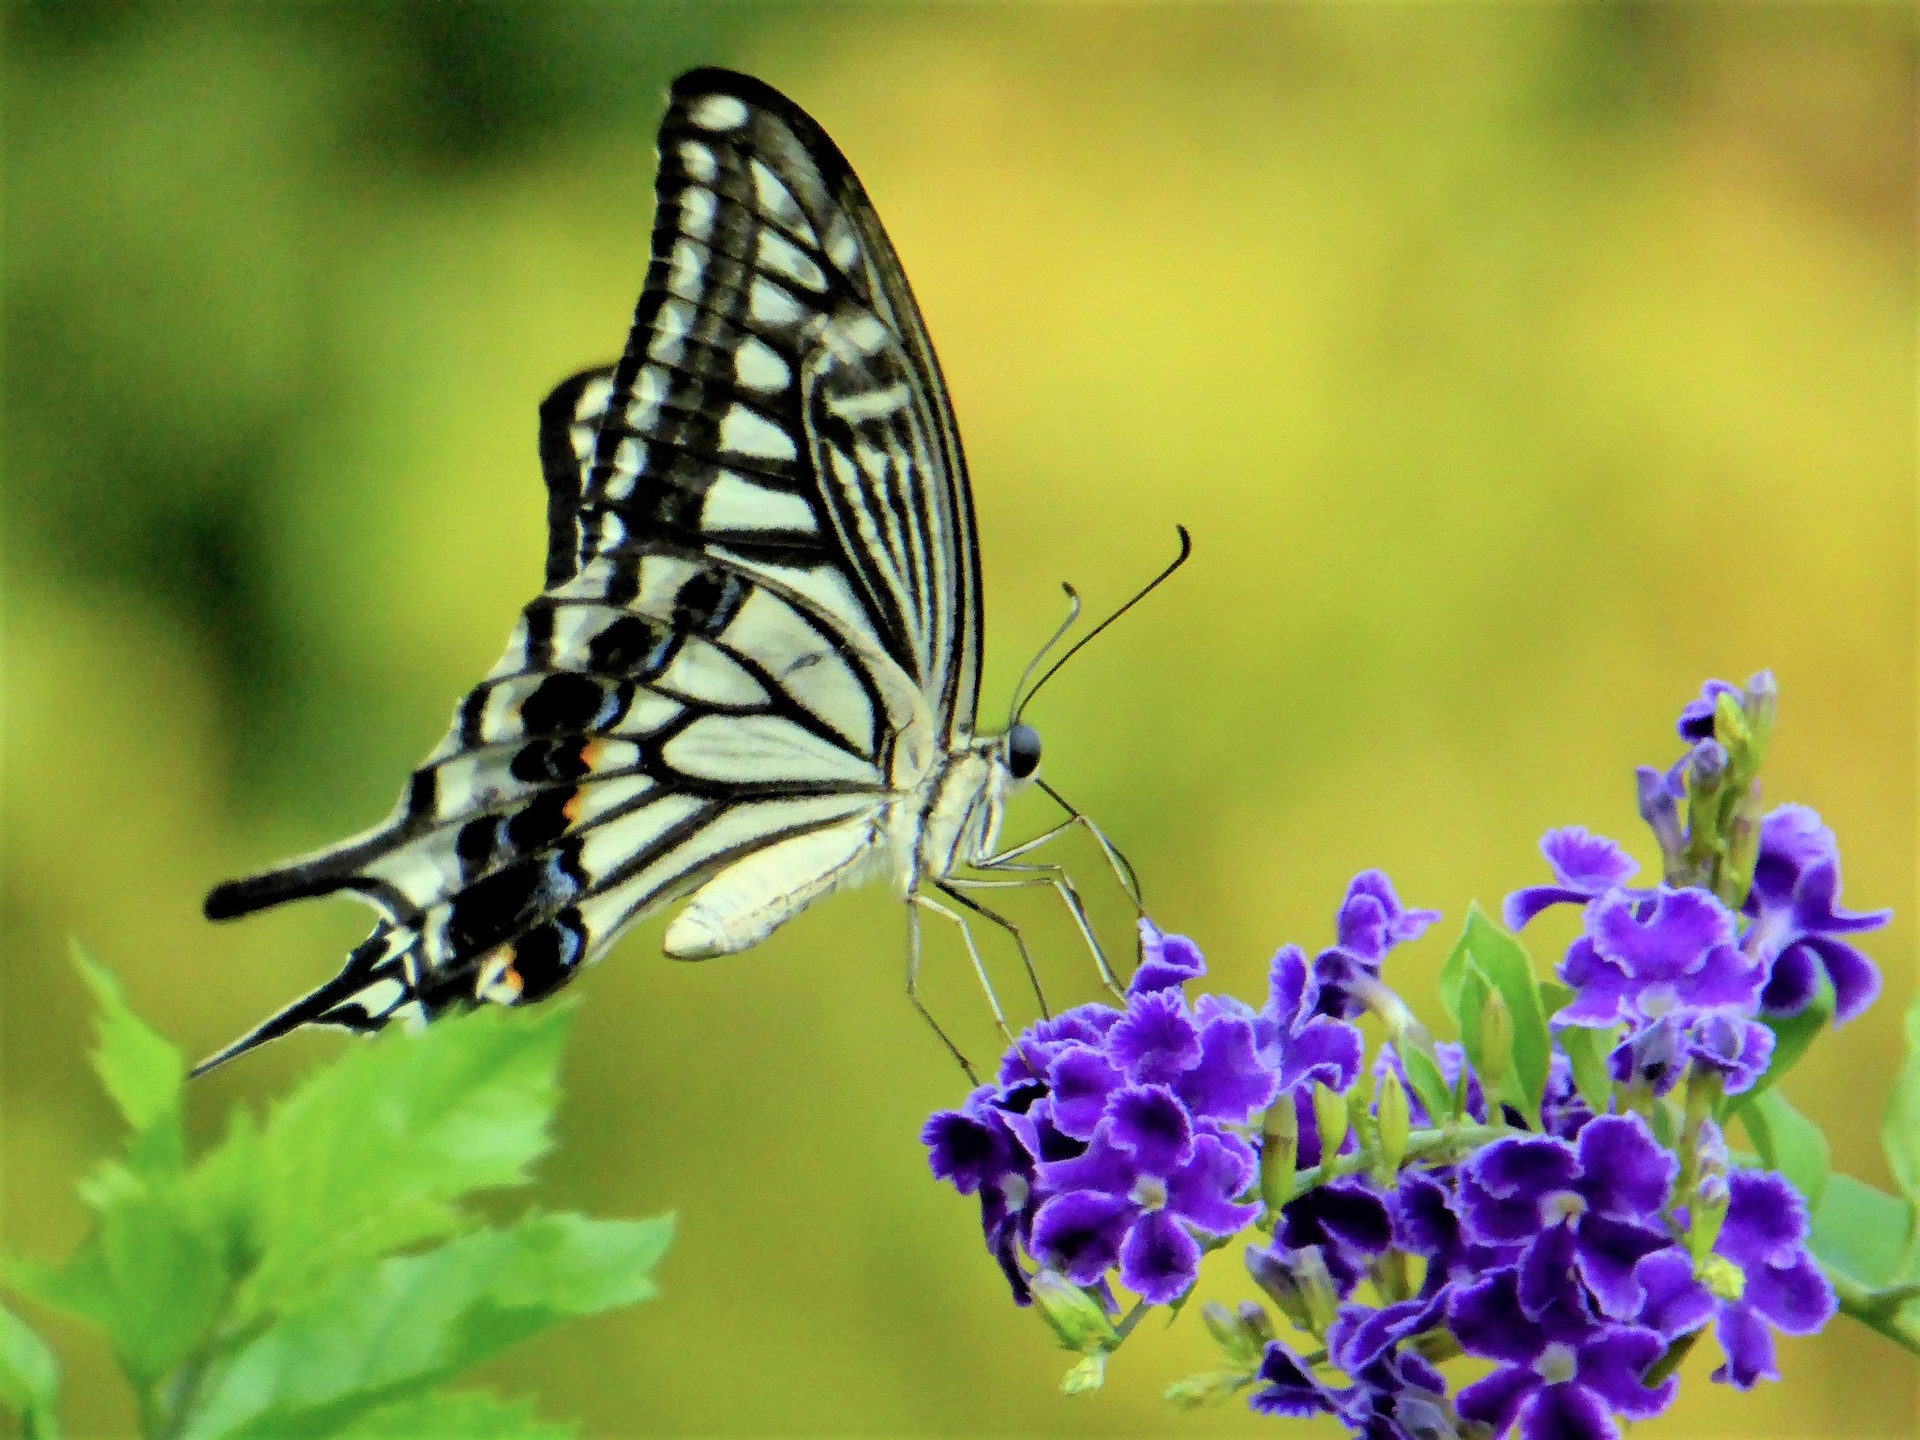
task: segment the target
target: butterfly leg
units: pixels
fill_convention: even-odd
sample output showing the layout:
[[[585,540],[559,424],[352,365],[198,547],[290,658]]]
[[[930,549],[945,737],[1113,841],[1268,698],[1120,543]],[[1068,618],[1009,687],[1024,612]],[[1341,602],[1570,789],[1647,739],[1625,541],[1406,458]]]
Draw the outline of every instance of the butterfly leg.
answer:
[[[970,929],[964,917],[931,898],[916,892],[911,899],[917,907],[942,916],[958,926],[997,1026],[1010,1046],[1013,1042],[1013,1035],[1007,1024],[1004,1014],[987,974],[985,966]]]
[[[909,1000],[967,1076],[970,1084],[977,1086],[979,1082],[973,1068],[924,1004],[918,993],[919,974],[922,952],[919,901],[917,894],[909,908],[909,956],[906,987]]]
[[[1004,929],[1012,938],[1019,952],[1042,1018],[1050,1019],[1051,1015],[1030,951],[1019,928],[1007,918],[962,894],[955,887],[995,888],[991,882],[971,882],[965,879],[950,879],[936,883],[936,887],[949,899]]]
[[[1063,867],[1055,864],[1015,863],[1002,854],[973,862],[974,868],[1001,873],[1003,878],[966,881],[973,888],[1014,888],[1046,885],[1059,895],[1095,960],[1105,986],[1116,998],[1124,998],[1124,991],[1093,931],[1082,902]],[[1031,842],[1007,853],[1013,855],[1027,853],[1031,846]],[[1003,872],[1017,872],[1010,877]]]
[[[1137,877],[1131,865],[1091,819],[1077,810],[1070,810],[1069,818],[1040,835],[989,858],[982,864],[982,868],[989,868],[1006,861],[1016,860],[1037,850],[1077,825],[1091,835],[1136,911],[1144,917],[1146,913]]]

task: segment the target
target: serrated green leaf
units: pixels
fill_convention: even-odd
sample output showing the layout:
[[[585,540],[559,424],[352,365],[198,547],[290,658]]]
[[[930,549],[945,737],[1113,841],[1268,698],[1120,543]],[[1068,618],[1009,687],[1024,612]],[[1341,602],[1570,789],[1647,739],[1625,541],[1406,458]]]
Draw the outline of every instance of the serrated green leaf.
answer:
[[[1582,1098],[1595,1114],[1606,1114],[1611,1097],[1612,1081],[1607,1060],[1618,1042],[1619,1027],[1604,1029],[1566,1025],[1555,1032],[1557,1041],[1570,1062],[1576,1086]]]
[[[572,1215],[539,1215],[505,1228],[472,1232],[430,1251],[336,1274],[301,1309],[285,1316],[218,1368],[205,1387],[206,1399],[186,1423],[182,1440],[296,1440],[333,1434],[356,1416],[418,1395],[562,1320],[634,1304],[656,1293],[649,1274],[671,1238],[673,1218],[609,1222]]]
[[[1463,936],[1470,957],[1505,1001],[1513,1023],[1512,1076],[1523,1102],[1518,1106],[1530,1121],[1537,1122],[1550,1066],[1552,1038],[1542,1006],[1538,979],[1529,954],[1516,938],[1499,929],[1474,903],[1470,908]]]
[[[326,1440],[570,1440],[578,1432],[572,1424],[542,1422],[533,1417],[529,1402],[504,1404],[476,1391],[428,1395],[361,1414],[341,1427],[325,1432]]]
[[[8,1283],[20,1293],[56,1311],[91,1323],[105,1332],[120,1365],[138,1389],[151,1385],[199,1347],[220,1317],[231,1282],[225,1247],[175,1185],[158,1185],[121,1194],[100,1215],[95,1229],[62,1267],[19,1261],[8,1266]]]
[[[1829,1174],[1819,1204],[1813,1208],[1809,1249],[1822,1264],[1874,1290],[1912,1277],[1901,1274],[1901,1260],[1915,1221],[1914,1204],[1842,1173]]]
[[[1828,1027],[1834,1011],[1835,999],[1831,985],[1823,980],[1814,1000],[1797,1015],[1779,1019],[1763,1016],[1760,1021],[1775,1033],[1775,1045],[1767,1069],[1752,1088],[1728,1099],[1722,1107],[1722,1120],[1730,1119],[1769,1090],[1796,1065],[1816,1038]]]
[[[58,1366],[53,1354],[39,1335],[12,1311],[0,1305],[0,1403],[21,1422],[23,1440],[58,1440],[60,1432],[56,1410],[58,1395]]]
[[[529,1178],[528,1166],[550,1146],[549,1121],[558,1097],[556,1071],[572,1007],[563,1004],[518,1012],[490,1005],[412,1033],[393,1028],[309,1077],[288,1099],[273,1108],[258,1147],[260,1263],[241,1294],[238,1311],[246,1319],[299,1309],[342,1268],[357,1266],[403,1246],[457,1232],[466,1224],[454,1202],[472,1191],[522,1184]]]
[[[1882,1140],[1890,1171],[1903,1194],[1911,1201],[1920,1202],[1920,997],[1909,1006],[1905,1019],[1907,1055],[1897,1075],[1883,1116]]]
[[[1766,1166],[1786,1177],[1808,1202],[1810,1210],[1817,1211],[1829,1173],[1830,1153],[1826,1138],[1818,1126],[1798,1112],[1778,1090],[1768,1092],[1743,1110],[1740,1117]]]
[[[178,1050],[133,1014],[115,977],[74,941],[69,943],[72,960],[95,999],[97,1044],[92,1059],[104,1087],[133,1132],[129,1160],[140,1170],[178,1169],[185,1157],[180,1105],[186,1067]]]

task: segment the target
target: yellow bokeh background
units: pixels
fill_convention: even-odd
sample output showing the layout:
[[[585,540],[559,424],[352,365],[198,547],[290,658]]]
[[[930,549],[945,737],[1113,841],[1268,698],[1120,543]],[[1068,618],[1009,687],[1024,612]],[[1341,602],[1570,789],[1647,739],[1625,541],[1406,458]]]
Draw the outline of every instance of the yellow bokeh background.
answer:
[[[1901,910],[1867,945],[1888,981],[1880,1006],[1814,1051],[1787,1090],[1830,1134],[1836,1167],[1887,1185],[1876,1129],[1915,978],[1915,16],[1906,5],[419,6],[12,6],[6,13],[4,1247],[60,1256],[85,1226],[71,1183],[114,1142],[114,1120],[86,1069],[87,1010],[63,951],[76,934],[123,975],[138,1006],[196,1056],[334,970],[366,918],[342,900],[213,928],[198,913],[209,884],[377,821],[538,584],[545,537],[533,408],[557,378],[616,355],[648,255],[654,132],[666,80],[695,62],[746,68],[786,90],[837,137],[884,215],[937,341],[971,456],[988,594],[987,718],[1061,612],[1060,580],[1107,606],[1163,564],[1184,521],[1197,551],[1178,579],[1061,674],[1029,716],[1047,737],[1046,773],[1129,851],[1161,921],[1201,941],[1220,987],[1256,999],[1278,944],[1323,945],[1346,878],[1372,864],[1449,920],[1387,972],[1436,1021],[1432,978],[1465,905],[1541,879],[1540,831],[1581,822],[1653,855],[1633,812],[1631,766],[1677,755],[1671,720],[1703,679],[1775,668],[1784,694],[1768,797],[1813,803],[1841,836],[1850,904]],[[655,1303],[536,1341],[486,1377],[599,1435],[1271,1433],[1239,1407],[1182,1417],[1157,1392],[1210,1358],[1196,1317],[1142,1327],[1092,1398],[1057,1394],[1065,1361],[982,1252],[973,1206],[927,1178],[917,1129],[965,1085],[903,999],[904,918],[892,896],[837,896],[749,955],[684,967],[660,960],[657,918],[581,982],[559,1146],[534,1197],[543,1205],[683,1217]],[[1914,1361],[1846,1320],[1782,1350],[1785,1382],[1743,1396],[1709,1383],[1711,1344],[1689,1360],[1681,1402],[1646,1436],[1913,1434]],[[300,1036],[195,1084],[194,1124],[210,1135],[233,1102],[263,1103],[345,1040]],[[97,1340],[55,1320],[76,1435],[131,1433],[133,1412]],[[977,1055],[994,1045],[961,951],[933,937],[929,1000]],[[1025,906],[1056,1003],[1093,997],[1093,972],[1054,911]],[[1110,939],[1124,944],[1126,914],[1090,849],[1066,850]],[[1210,1262],[1205,1295],[1247,1293],[1231,1252]],[[1558,916],[1528,934],[1544,965],[1570,936]],[[1044,802],[1020,801],[1009,835],[1049,823]]]

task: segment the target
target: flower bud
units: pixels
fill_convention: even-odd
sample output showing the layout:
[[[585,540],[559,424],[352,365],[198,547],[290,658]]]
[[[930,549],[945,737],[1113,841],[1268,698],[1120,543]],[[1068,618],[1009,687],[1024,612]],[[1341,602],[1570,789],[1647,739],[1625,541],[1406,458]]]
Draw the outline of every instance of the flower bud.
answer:
[[[1249,1246],[1244,1257],[1252,1279],[1274,1302],[1295,1328],[1321,1338],[1337,1313],[1340,1301],[1318,1245],[1291,1250],[1277,1243],[1264,1248]]]
[[[1762,815],[1761,810],[1760,783],[1757,778],[1750,782],[1736,806],[1727,836],[1727,856],[1721,868],[1718,889],[1720,899],[1737,912],[1746,900],[1750,890],[1760,847]]]
[[[1208,1302],[1202,1309],[1203,1323],[1227,1357],[1237,1364],[1250,1368],[1257,1366],[1267,1341],[1273,1337],[1272,1325],[1261,1307],[1251,1302],[1242,1305],[1238,1311],[1229,1310],[1218,1302]],[[1249,1321],[1249,1311],[1261,1323],[1257,1327]]]
[[[1740,1267],[1722,1256],[1710,1254],[1698,1259],[1695,1268],[1695,1277],[1715,1298],[1729,1302],[1738,1302],[1744,1294],[1746,1276]]]
[[[1724,746],[1730,755],[1749,750],[1753,737],[1741,701],[1729,689],[1716,696],[1713,723],[1714,738]]]
[[[1163,1392],[1163,1399],[1179,1409],[1190,1410],[1221,1404],[1231,1399],[1250,1382],[1248,1375],[1220,1371],[1198,1374],[1173,1383]]]
[[[1260,1160],[1261,1197],[1269,1215],[1277,1218],[1281,1208],[1293,1197],[1298,1153],[1298,1115],[1293,1094],[1284,1091],[1268,1109],[1262,1121],[1262,1146]]]
[[[1478,1055],[1475,1059],[1475,1067],[1479,1070],[1483,1084],[1504,1089],[1511,1073],[1514,1027],[1511,1013],[1502,993],[1497,988],[1489,988],[1478,1017]]]
[[[1313,1104],[1320,1147],[1322,1171],[1331,1166],[1348,1133],[1349,1119],[1345,1099],[1316,1080],[1313,1092]]]
[[[1771,669],[1758,672],[1747,681],[1743,699],[1743,709],[1747,723],[1752,733],[1754,748],[1763,755],[1777,721],[1779,701],[1779,687]]]
[[[1395,1070],[1387,1069],[1381,1073],[1376,1092],[1376,1112],[1378,1117],[1381,1178],[1383,1184],[1390,1184],[1405,1156],[1411,1129],[1410,1106],[1405,1088]]]
[[[1642,766],[1635,771],[1639,814],[1653,831],[1661,851],[1666,877],[1671,884],[1685,878],[1685,838],[1680,819],[1677,801],[1662,772],[1652,767]]]
[[[1099,1301],[1056,1271],[1042,1270],[1030,1281],[1030,1292],[1035,1307],[1066,1349],[1091,1356],[1103,1353],[1119,1345],[1119,1337],[1109,1317]]]
[[[1083,1394],[1098,1390],[1103,1385],[1106,1362],[1106,1352],[1100,1351],[1085,1356],[1065,1374],[1061,1383],[1061,1393],[1070,1396]]]

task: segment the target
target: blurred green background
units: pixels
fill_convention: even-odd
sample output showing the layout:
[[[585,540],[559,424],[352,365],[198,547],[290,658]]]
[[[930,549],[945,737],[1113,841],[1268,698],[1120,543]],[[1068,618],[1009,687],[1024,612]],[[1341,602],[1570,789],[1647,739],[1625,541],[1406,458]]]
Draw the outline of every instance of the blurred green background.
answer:
[[[1631,765],[1673,759],[1672,716],[1703,679],[1775,667],[1785,695],[1768,794],[1817,805],[1842,837],[1849,901],[1902,912],[1870,945],[1889,982],[1881,1006],[1818,1050],[1788,1089],[1830,1131],[1838,1166],[1885,1185],[1875,1128],[1913,981],[1915,873],[1915,18],[1909,6],[234,6],[60,4],[5,11],[5,1248],[51,1257],[82,1232],[70,1182],[110,1143],[111,1114],[85,1071],[86,1008],[63,951],[76,933],[122,973],[138,1006],[197,1056],[334,970],[366,914],[338,901],[216,929],[199,918],[208,885],[379,819],[537,585],[545,542],[533,409],[555,379],[616,354],[647,257],[654,130],[669,77],[703,61],[759,73],[817,115],[858,167],[901,252],[939,346],[970,450],[989,592],[988,716],[1060,612],[1061,578],[1106,605],[1163,564],[1183,520],[1198,548],[1186,572],[1061,676],[1030,715],[1047,736],[1047,774],[1129,850],[1162,922],[1201,940],[1223,986],[1255,999],[1278,943],[1322,944],[1347,876],[1372,863],[1450,918],[1541,876],[1539,832],[1581,821],[1651,852],[1632,814]],[[1065,1360],[980,1250],[974,1206],[928,1180],[916,1131],[965,1084],[901,998],[903,916],[881,891],[836,897],[751,954],[689,967],[661,961],[657,919],[588,978],[546,1204],[684,1217],[659,1302],[526,1349],[495,1374],[598,1435],[1251,1433],[1274,1428],[1235,1409],[1181,1418],[1155,1398],[1209,1349],[1195,1321],[1141,1331],[1095,1398],[1057,1396]],[[1912,1434],[1916,1369],[1887,1343],[1845,1322],[1784,1350],[1785,1383],[1745,1397],[1707,1383],[1707,1345],[1659,1436]],[[200,1083],[197,1123],[272,1096],[341,1039],[298,1037]],[[67,1358],[78,1434],[126,1432],[132,1413],[91,1339],[50,1325]],[[934,950],[930,999],[976,1053],[994,1046],[957,946]],[[1057,1001],[1092,997],[1092,969],[1045,903],[1027,907]],[[1389,972],[1431,1017],[1440,932]],[[1116,941],[1126,918],[1090,850],[1070,856]],[[1231,1253],[1209,1270],[1208,1294],[1244,1293]],[[1569,933],[1544,920],[1529,937],[1550,960]],[[1045,803],[1021,802],[1010,835],[1047,822]]]

